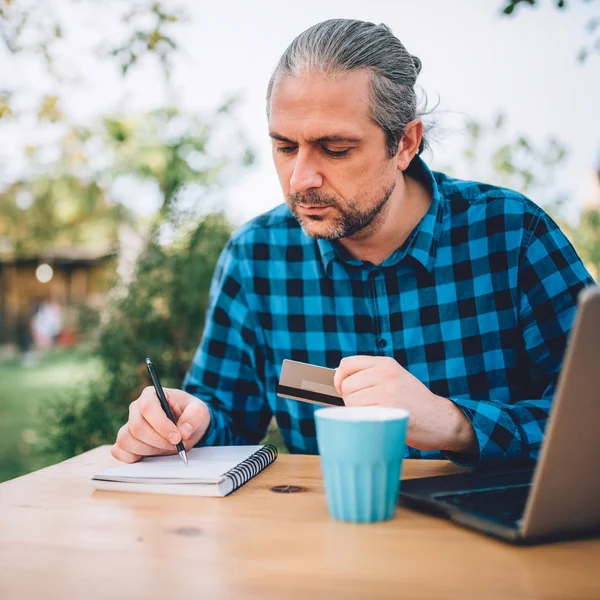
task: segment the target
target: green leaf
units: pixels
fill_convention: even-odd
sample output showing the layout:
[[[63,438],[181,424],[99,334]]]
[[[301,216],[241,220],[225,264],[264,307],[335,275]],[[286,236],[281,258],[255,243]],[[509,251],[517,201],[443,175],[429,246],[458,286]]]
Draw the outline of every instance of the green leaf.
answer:
[[[596,30],[596,28],[600,26],[600,17],[597,17],[590,19],[587,24],[586,27],[587,32],[591,34]]]

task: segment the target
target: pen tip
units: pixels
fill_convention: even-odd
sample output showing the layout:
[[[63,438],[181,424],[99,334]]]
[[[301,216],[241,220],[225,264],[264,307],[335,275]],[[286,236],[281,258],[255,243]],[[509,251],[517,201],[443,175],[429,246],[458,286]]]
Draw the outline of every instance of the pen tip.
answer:
[[[146,359],[146,363],[149,364],[151,364],[151,362],[150,358],[147,357]]]
[[[187,454],[184,449],[178,453],[184,462],[187,467],[188,465],[188,459]]]

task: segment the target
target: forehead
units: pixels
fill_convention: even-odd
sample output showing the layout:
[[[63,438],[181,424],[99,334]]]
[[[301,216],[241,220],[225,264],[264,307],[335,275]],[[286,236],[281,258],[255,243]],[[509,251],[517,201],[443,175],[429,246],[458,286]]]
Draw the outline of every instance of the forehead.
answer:
[[[294,139],[290,136],[306,137],[335,134],[365,135],[371,127],[377,127],[370,117],[370,72],[364,68],[334,78],[320,73],[307,72],[297,76],[283,76],[276,81],[272,89],[269,124],[270,130]]]

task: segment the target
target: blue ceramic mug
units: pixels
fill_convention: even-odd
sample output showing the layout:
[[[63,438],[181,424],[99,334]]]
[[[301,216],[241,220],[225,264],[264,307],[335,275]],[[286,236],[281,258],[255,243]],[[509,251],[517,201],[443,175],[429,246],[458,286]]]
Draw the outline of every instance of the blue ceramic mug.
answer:
[[[329,407],[315,411],[316,430],[328,509],[333,518],[353,522],[372,522],[390,519],[395,513],[399,490],[402,462],[405,452],[405,440],[409,413],[404,409],[375,406],[359,407]]]

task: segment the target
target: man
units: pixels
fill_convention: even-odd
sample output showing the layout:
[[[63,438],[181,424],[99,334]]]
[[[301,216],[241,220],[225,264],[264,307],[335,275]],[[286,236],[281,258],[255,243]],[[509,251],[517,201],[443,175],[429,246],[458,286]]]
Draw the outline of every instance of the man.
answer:
[[[424,146],[422,121],[418,117],[414,87],[420,66],[386,26],[350,20],[330,20],[310,28],[295,39],[283,55],[268,85],[267,108],[274,161],[287,202],[236,231],[220,258],[211,287],[210,307],[202,340],[182,390],[166,390],[178,424],[167,420],[151,387],[131,404],[129,419],[119,432],[112,455],[129,463],[147,455],[171,453],[182,438],[185,446],[258,443],[274,415],[291,452],[317,453],[312,405],[276,397],[276,387],[283,358],[337,368],[335,384],[347,405],[398,406],[409,410],[408,457],[449,458],[462,464],[496,463],[537,458],[579,290],[593,282],[574,250],[552,220],[538,206],[515,192],[432,173],[418,155]]]

